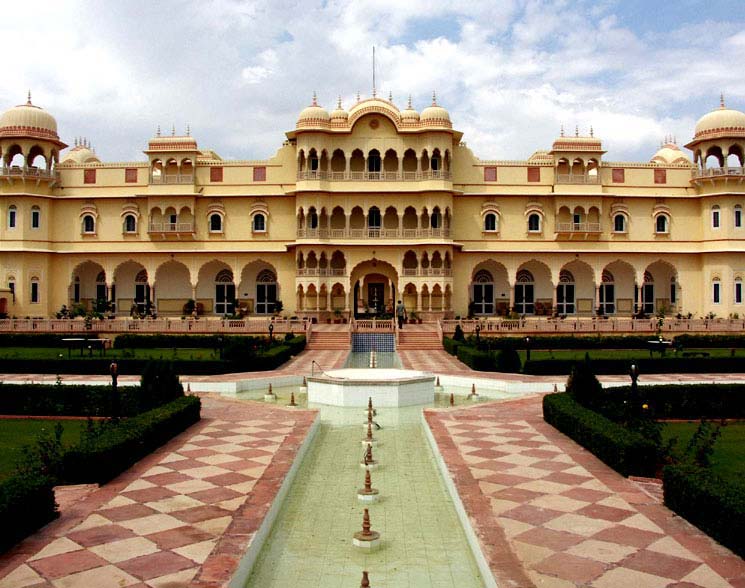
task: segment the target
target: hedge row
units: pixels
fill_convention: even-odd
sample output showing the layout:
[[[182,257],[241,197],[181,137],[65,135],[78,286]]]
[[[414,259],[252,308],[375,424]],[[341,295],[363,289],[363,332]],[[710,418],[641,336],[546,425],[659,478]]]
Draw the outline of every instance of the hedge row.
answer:
[[[631,363],[635,363],[642,374],[663,373],[738,373],[743,371],[744,365],[742,358],[688,358],[667,356],[634,360],[592,359],[593,370],[597,375],[606,374],[628,374]],[[523,366],[524,374],[541,375],[564,375],[570,372],[576,361],[565,359],[527,360]]]
[[[0,347],[64,347],[63,338],[68,338],[75,335],[70,333],[62,335],[50,334],[6,334],[0,334]],[[88,334],[86,338],[97,338]]]
[[[47,476],[39,475],[15,475],[0,482],[0,553],[4,551],[28,535],[49,522],[58,516],[53,491],[53,481]]]
[[[567,392],[543,396],[543,412],[544,420],[587,449],[608,465],[625,476],[634,475],[651,477],[655,474],[657,461],[657,445],[638,433],[629,431],[599,414],[580,405]]]
[[[61,471],[64,483],[69,484],[94,483],[102,484],[110,480],[129,467],[199,420],[201,405],[200,399],[195,396],[184,396],[157,408],[115,424],[110,422],[104,423],[99,435],[84,439],[80,444],[70,448],[63,454]]]
[[[699,469],[689,466],[668,466],[663,471],[663,483],[664,501],[667,506],[741,557],[745,556],[745,486],[728,483],[705,469]]]
[[[123,334],[117,336],[114,341],[114,349],[143,349],[166,348],[196,348],[219,349],[221,345],[220,337],[224,346],[233,341],[255,344],[262,347],[269,344],[269,337],[257,336],[240,336],[202,335],[142,334]]]
[[[638,336],[601,335],[575,336],[557,335],[555,336],[530,336],[530,349],[537,349],[647,349],[650,335]],[[486,335],[482,332],[479,338],[479,347],[493,350],[510,348],[517,349],[527,349],[526,337],[498,336]],[[468,337],[468,344],[476,345],[476,337],[472,335]]]
[[[459,345],[456,352],[457,358],[474,370],[481,371],[496,371],[496,368],[493,354],[488,351],[481,351],[467,345]]]
[[[448,337],[443,337],[443,346],[445,351],[453,356],[457,356],[457,351],[459,346],[466,344],[464,343]]]
[[[305,348],[305,336],[296,336],[266,350],[260,350],[254,354],[246,355],[243,359],[223,360],[172,360],[176,372],[182,375],[209,375],[243,371],[263,371],[277,368]],[[0,359],[0,373],[32,373],[55,374],[71,373],[80,374],[108,374],[111,359],[101,358],[79,359],[66,359]],[[119,373],[126,375],[141,375],[150,359],[117,359]]]
[[[112,392],[111,386],[72,385],[61,386],[45,384],[8,384],[0,383],[0,414],[15,415],[80,416],[105,416],[111,414]],[[139,406],[139,387],[119,387],[121,416],[135,415]]]
[[[741,335],[712,335],[682,334],[674,338],[675,343],[681,345],[685,348],[745,348],[745,336]]]

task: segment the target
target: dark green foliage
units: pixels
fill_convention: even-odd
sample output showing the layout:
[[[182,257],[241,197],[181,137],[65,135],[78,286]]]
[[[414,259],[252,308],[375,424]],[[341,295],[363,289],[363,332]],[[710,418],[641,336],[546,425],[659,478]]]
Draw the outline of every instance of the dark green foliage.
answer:
[[[73,332],[62,335],[50,334],[13,334],[6,333],[0,334],[0,347],[65,347],[65,343],[61,342],[63,338],[75,337],[76,336]],[[80,333],[85,330],[84,322],[80,321]],[[87,338],[96,338],[95,336],[91,337],[86,333]]]
[[[464,333],[460,325],[456,325],[454,333],[452,339],[459,342],[465,342],[465,338]]]
[[[493,353],[486,351],[481,351],[467,345],[460,345],[457,350],[457,355],[458,359],[473,369],[479,371],[495,371],[496,369],[495,359]]]
[[[197,396],[183,396],[164,405],[132,418],[123,420],[116,424],[111,421],[105,421],[92,425],[84,435],[79,445],[71,447],[63,454],[62,476],[66,484],[95,483],[104,483],[110,480],[161,445],[199,420],[201,403]]]
[[[184,391],[182,386],[171,362],[163,361],[151,361],[146,366],[142,374],[140,386],[141,390],[141,409],[148,409],[159,406],[184,395]]]
[[[698,468],[688,465],[666,467],[663,472],[664,504],[740,556],[745,558],[745,489],[745,485],[728,483],[715,475],[710,470]]]
[[[496,371],[500,372],[519,373],[521,368],[521,360],[517,351],[513,348],[508,347],[497,352],[495,357],[496,365]]]
[[[253,344],[257,347],[264,348],[270,344],[267,336],[232,336],[210,335],[182,335],[160,334],[149,335],[137,334],[123,334],[117,336],[114,342],[114,348],[119,349],[187,348],[204,348],[216,350],[220,348],[220,338],[225,346],[232,342],[239,342],[249,344]]]
[[[30,473],[24,474],[20,473],[0,482],[0,552],[4,551],[28,535],[49,522],[58,516],[54,499],[53,486],[51,479],[39,473]]]
[[[716,442],[721,435],[721,425],[715,425],[709,421],[702,419],[696,431],[689,441],[684,451],[684,461],[700,468],[708,468],[711,464],[711,460]]]
[[[450,354],[456,356],[458,347],[462,343],[452,338],[447,337],[443,337],[443,346],[445,351]]]
[[[675,337],[674,341],[675,345],[680,345],[684,348],[745,348],[745,335],[707,335],[683,334]]]
[[[602,387],[595,374],[592,363],[586,353],[585,359],[580,362],[576,362],[573,366],[567,381],[566,387],[566,391],[572,395],[576,401],[585,406],[590,407],[593,399],[602,394]]]
[[[742,358],[716,357],[711,358],[693,357],[677,357],[669,356],[634,360],[642,374],[663,373],[739,373],[745,369],[745,363]],[[571,360],[556,359],[554,360],[536,360],[526,361],[523,367],[523,372],[527,374],[540,375],[562,375],[570,372],[575,361]],[[595,374],[627,374],[631,361],[627,360],[597,359],[592,361]]]
[[[651,477],[655,474],[658,455],[658,445],[636,432],[628,430],[597,413],[582,406],[569,393],[547,394],[543,399],[543,414],[546,421],[587,449],[608,465],[625,476],[634,475]]]
[[[565,335],[549,336],[542,335],[534,336],[530,335],[530,346],[531,350],[551,349],[647,349],[650,336],[621,336],[609,335],[569,336]],[[491,350],[510,348],[518,349],[524,349],[528,346],[524,337],[502,336],[490,336],[488,331],[483,330],[480,334],[480,344]],[[469,343],[476,338],[472,334],[468,339]]]

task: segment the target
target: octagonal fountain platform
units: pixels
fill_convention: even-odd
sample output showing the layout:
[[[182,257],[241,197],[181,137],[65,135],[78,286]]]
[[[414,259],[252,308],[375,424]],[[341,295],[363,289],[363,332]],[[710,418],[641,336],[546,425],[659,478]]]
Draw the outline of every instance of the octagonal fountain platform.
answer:
[[[429,373],[413,370],[386,368],[344,368],[324,372],[307,378],[308,402],[329,405],[348,407],[366,407],[370,397],[375,407],[398,407],[434,403],[435,376]]]

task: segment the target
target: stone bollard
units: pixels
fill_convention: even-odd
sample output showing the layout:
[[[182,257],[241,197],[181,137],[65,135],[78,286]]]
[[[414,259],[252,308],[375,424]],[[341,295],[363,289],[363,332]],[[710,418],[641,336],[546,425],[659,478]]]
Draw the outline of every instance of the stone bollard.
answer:
[[[449,400],[449,405],[452,407],[456,406],[455,405],[454,397],[454,393],[451,392]]]
[[[367,431],[366,435],[362,440],[362,445],[377,445],[377,440],[373,437],[372,432],[372,422],[367,422]]]
[[[290,403],[287,405],[290,407],[296,407],[298,406],[295,400],[294,390],[291,394]]]
[[[370,588],[371,586],[370,581],[369,583],[368,572],[363,570],[362,574],[362,578],[360,586],[360,588]]]
[[[267,402],[275,402],[277,398],[272,389],[272,385],[270,382],[269,386],[268,391],[264,396],[264,401]]]
[[[371,478],[370,471],[366,470],[365,476],[364,487],[358,490],[358,501],[365,503],[370,503],[377,502],[378,500],[379,491],[371,486]]]
[[[365,469],[372,470],[377,468],[379,464],[373,457],[372,448],[372,444],[367,444],[367,447],[363,456],[360,466]]]
[[[376,549],[380,546],[380,533],[372,530],[370,521],[369,512],[365,507],[363,516],[362,531],[356,532],[353,536],[353,545],[361,549],[368,551],[372,551]]]

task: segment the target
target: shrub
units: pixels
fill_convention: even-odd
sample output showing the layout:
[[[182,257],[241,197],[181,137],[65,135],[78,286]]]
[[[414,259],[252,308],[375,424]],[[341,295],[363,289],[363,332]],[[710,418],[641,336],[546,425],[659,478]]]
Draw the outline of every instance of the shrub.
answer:
[[[68,449],[63,456],[62,475],[66,484],[95,483],[104,483],[110,480],[161,445],[199,420],[201,403],[197,396],[183,396],[164,405],[134,417],[114,423],[109,420],[89,427],[79,444]]]
[[[496,371],[501,372],[505,372],[516,373],[520,372],[521,366],[521,360],[517,351],[513,348],[506,348],[496,352]]]
[[[47,334],[16,334],[4,333],[0,335],[0,347],[64,347],[65,345],[61,339],[70,337],[69,332],[63,335]],[[82,321],[80,321],[80,332],[84,331],[85,327]]]
[[[183,396],[184,392],[183,388],[175,371],[171,362],[163,361],[151,361],[146,366],[141,377],[141,408],[150,408],[159,406]]]
[[[543,412],[544,420],[590,451],[608,465],[623,475],[653,476],[655,474],[658,455],[658,445],[636,432],[630,431],[599,414],[582,406],[567,392],[543,396]]]
[[[698,357],[690,358],[666,356],[659,358],[634,360],[642,374],[665,373],[738,373],[743,371],[743,362],[742,358],[719,357],[715,358],[704,358]],[[537,375],[562,375],[570,372],[575,361],[558,359],[550,360],[536,360],[526,361],[523,367],[523,373]],[[632,360],[598,359],[592,360],[593,368],[596,374],[627,374]]]
[[[465,338],[464,333],[460,325],[456,325],[455,330],[453,336],[453,340],[460,342],[465,342]]]
[[[586,407],[590,407],[593,399],[598,398],[602,393],[602,386],[598,380],[593,369],[589,356],[586,353],[584,361],[575,363],[568,378],[566,386],[566,391],[570,393],[575,400]]]
[[[745,336],[741,335],[709,335],[683,334],[675,337],[674,342],[676,346],[679,345],[685,348],[745,348]]]
[[[445,351],[450,354],[456,356],[458,347],[461,343],[452,338],[447,337],[443,337],[443,346]]]
[[[54,496],[52,481],[47,477],[39,473],[19,473],[0,482],[0,552],[4,551],[28,535],[49,522],[58,516]]]
[[[487,351],[482,351],[466,345],[459,345],[457,351],[457,355],[458,359],[473,369],[479,371],[496,371],[496,366],[493,354]]]
[[[745,486],[728,483],[706,469],[701,469],[687,465],[665,467],[663,471],[663,483],[664,501],[667,506],[741,557],[745,557],[745,535],[742,531],[745,527]]]

